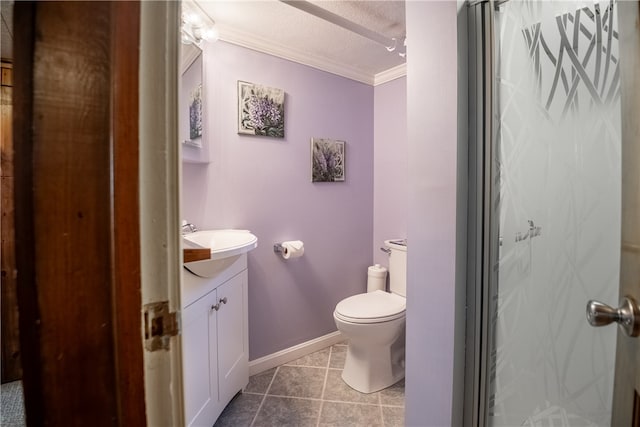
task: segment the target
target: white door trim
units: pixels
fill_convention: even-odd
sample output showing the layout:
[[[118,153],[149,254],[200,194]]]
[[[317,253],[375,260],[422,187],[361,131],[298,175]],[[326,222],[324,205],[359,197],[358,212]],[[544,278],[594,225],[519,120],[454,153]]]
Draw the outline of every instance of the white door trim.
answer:
[[[179,176],[180,170],[177,116],[178,57],[180,2],[143,2],[141,4],[141,28],[139,82],[140,92],[140,187],[141,276],[142,304],[161,301],[169,301],[170,311],[180,311],[181,258],[179,224]],[[147,422],[150,426],[168,425],[184,426],[181,356],[181,338],[171,336],[169,350],[144,351],[145,391]]]

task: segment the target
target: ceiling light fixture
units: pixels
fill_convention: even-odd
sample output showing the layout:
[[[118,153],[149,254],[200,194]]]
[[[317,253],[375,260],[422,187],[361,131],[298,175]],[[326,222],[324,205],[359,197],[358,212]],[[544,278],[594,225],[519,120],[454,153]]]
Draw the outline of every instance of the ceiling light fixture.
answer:
[[[182,12],[181,39],[183,44],[194,44],[200,47],[203,41],[216,41],[219,37],[217,29],[215,27],[215,22],[193,2],[186,0],[182,2]]]
[[[400,42],[402,42],[400,47],[398,47],[398,39],[394,38],[392,38],[393,44],[388,46],[385,46],[387,50],[387,51],[392,52],[397,51],[398,55],[402,57],[406,57],[406,37],[402,37]]]
[[[402,38],[402,44],[398,46],[398,39],[394,38],[389,38],[343,17],[304,0],[279,0],[282,2],[303,11],[355,33],[384,46],[390,52],[397,52],[403,59],[406,55],[406,43],[404,35]]]

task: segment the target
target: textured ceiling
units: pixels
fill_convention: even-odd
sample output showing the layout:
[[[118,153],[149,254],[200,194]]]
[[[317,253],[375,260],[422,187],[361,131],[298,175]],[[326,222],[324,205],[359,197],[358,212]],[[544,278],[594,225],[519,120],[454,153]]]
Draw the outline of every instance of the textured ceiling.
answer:
[[[385,47],[362,36],[291,6],[276,0],[244,1],[198,0],[198,4],[216,23],[221,39],[304,63],[358,80],[373,83],[376,75],[401,66],[406,61],[395,52],[388,52]],[[402,39],[405,35],[405,1],[361,1],[312,1],[311,3],[389,38]]]

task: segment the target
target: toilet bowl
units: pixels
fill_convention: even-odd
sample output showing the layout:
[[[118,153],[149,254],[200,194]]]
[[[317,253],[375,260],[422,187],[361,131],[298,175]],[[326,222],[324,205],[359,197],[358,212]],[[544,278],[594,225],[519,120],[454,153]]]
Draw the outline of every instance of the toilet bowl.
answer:
[[[385,245],[389,250],[390,293],[380,290],[348,297],[338,303],[333,314],[337,328],[348,338],[349,342],[342,378],[352,388],[364,393],[371,393],[389,387],[404,377],[405,322],[406,292],[406,243],[402,241],[385,241]]]

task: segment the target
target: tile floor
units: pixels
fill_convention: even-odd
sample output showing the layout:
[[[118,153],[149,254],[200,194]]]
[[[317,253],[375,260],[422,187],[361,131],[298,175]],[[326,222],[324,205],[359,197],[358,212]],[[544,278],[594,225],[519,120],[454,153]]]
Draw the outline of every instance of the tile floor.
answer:
[[[22,381],[12,381],[14,382],[5,383],[0,386],[0,426],[5,427],[26,427],[25,414],[23,403],[23,396]]]
[[[373,426],[404,426],[404,380],[384,390],[369,394],[362,394],[352,389],[342,381],[341,377],[347,346],[343,343],[329,347],[268,371],[250,377],[249,383],[244,392],[239,394],[232,400],[216,422],[215,427],[238,427],[243,426],[272,427],[291,426],[299,427],[338,426],[342,427]]]

